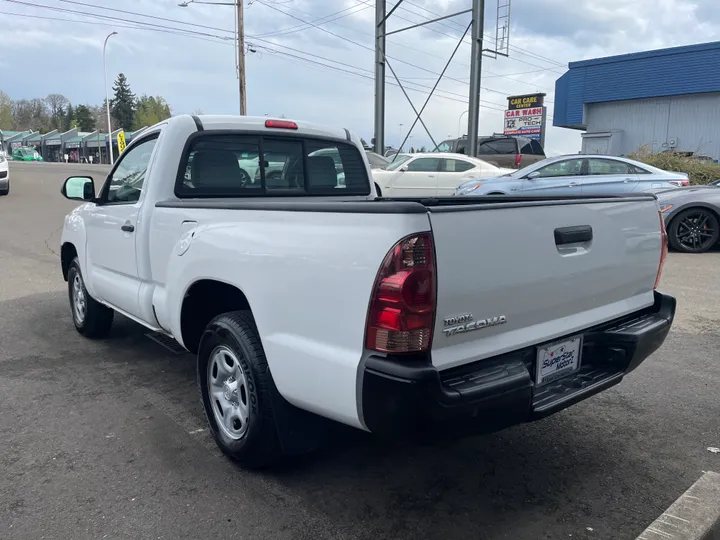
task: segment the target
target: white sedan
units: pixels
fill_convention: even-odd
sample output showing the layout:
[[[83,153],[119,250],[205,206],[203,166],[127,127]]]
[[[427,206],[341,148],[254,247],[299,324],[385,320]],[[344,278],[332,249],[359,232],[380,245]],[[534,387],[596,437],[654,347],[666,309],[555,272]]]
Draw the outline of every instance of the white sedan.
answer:
[[[503,175],[513,170],[500,168],[478,159],[459,154],[434,152],[432,153],[401,154],[384,169],[371,170],[379,196],[387,197],[427,197],[452,196],[459,185],[469,180]]]
[[[0,196],[8,195],[10,189],[9,174],[9,165],[6,157],[3,152],[0,156]]]

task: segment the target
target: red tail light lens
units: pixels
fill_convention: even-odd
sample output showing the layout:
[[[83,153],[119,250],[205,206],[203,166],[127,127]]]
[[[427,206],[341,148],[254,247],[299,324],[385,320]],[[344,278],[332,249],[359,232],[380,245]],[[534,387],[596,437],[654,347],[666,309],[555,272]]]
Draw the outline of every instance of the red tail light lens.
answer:
[[[431,341],[435,311],[436,285],[433,247],[431,233],[423,233],[405,238],[396,244],[389,252],[383,261],[375,282],[371,298],[366,329],[366,348],[383,353],[401,353],[422,352],[429,348]]]
[[[291,129],[296,130],[299,128],[295,122],[286,120],[276,120],[268,119],[265,123],[265,128],[270,128]]]
[[[661,240],[662,244],[661,249],[661,254],[658,271],[654,287],[654,290],[658,288],[660,282],[665,261],[667,257],[668,253],[668,238],[666,229],[663,217],[663,214],[659,212],[661,228]]]
[[[515,159],[515,166],[519,168],[521,163],[521,154],[516,154]]]
[[[690,185],[690,184],[689,180],[680,180],[676,181],[669,181],[669,183],[678,187],[686,187]]]

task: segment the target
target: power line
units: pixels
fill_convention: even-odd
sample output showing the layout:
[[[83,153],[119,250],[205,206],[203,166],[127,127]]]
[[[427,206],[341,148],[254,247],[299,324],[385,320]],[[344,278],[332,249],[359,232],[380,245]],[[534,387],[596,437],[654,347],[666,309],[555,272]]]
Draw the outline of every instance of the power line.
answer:
[[[125,28],[158,32],[196,38],[215,43],[225,44],[233,47],[223,36],[213,36],[213,40],[204,36],[212,36],[211,34],[201,33],[201,37],[194,36],[192,30],[177,29],[155,25],[148,27],[143,26],[119,25],[113,22],[112,26]],[[257,47],[296,59],[364,78],[374,80],[372,76],[331,66],[283,51],[279,51],[265,45],[261,45]],[[5,12],[0,12],[9,15],[73,23],[108,26],[108,23],[96,21],[87,21]],[[251,38],[251,39],[269,43],[277,47],[285,48],[295,52],[354,69],[359,70],[360,68],[331,59],[272,42],[261,38]],[[464,103],[464,95],[442,89],[438,91],[448,95],[436,94],[442,98]],[[430,88],[429,86],[400,79],[406,83],[415,87],[407,87],[414,92],[422,92]],[[485,102],[488,109],[502,111],[492,106],[502,106],[492,102]],[[17,3],[23,3],[16,0],[5,0]],[[82,14],[87,17],[93,17],[93,14]],[[371,70],[361,70],[371,74]]]
[[[514,45],[510,45],[510,48],[513,49],[524,52],[528,56],[543,60],[558,67],[565,68],[565,64],[561,63],[556,60],[548,58]],[[412,5],[429,13],[435,16],[442,16],[443,14],[433,11],[410,0],[404,0],[405,3]],[[453,21],[449,21],[457,27],[452,29],[463,29],[461,25]],[[422,17],[422,15],[411,11],[406,8],[400,8],[417,15]],[[492,36],[486,34],[484,36],[494,40]],[[448,26],[447,24],[443,24],[443,26]]]
[[[311,22],[319,24],[326,24],[357,13],[358,13],[372,6],[366,5],[363,2],[359,2],[354,5],[339,11],[317,19]],[[309,28],[312,26],[305,24],[300,24],[289,28],[262,34],[258,34],[263,37],[273,37],[298,32]],[[341,15],[339,14],[358,8],[361,8]],[[339,16],[332,18],[335,15]]]

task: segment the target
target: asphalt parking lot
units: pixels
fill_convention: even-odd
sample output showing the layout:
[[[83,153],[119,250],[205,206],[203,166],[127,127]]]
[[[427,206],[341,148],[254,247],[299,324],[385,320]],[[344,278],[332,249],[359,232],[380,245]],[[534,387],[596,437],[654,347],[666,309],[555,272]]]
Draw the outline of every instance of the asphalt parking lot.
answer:
[[[670,254],[662,287],[678,297],[679,311],[674,328],[664,347],[619,386],[541,422],[490,435],[432,446],[388,445],[363,434],[340,435],[327,450],[273,472],[247,473],[226,460],[208,437],[195,386],[193,357],[173,353],[148,339],[140,326],[118,317],[110,339],[91,343],[73,330],[58,258],[61,217],[74,206],[58,193],[62,182],[68,175],[92,172],[97,182],[108,168],[59,164],[11,163],[11,194],[0,201],[0,539],[194,539],[198,538],[325,539],[433,538],[454,539],[633,539],[707,470],[720,471],[720,454],[708,452],[708,447],[720,447],[720,287],[718,283],[720,253],[690,255]]]

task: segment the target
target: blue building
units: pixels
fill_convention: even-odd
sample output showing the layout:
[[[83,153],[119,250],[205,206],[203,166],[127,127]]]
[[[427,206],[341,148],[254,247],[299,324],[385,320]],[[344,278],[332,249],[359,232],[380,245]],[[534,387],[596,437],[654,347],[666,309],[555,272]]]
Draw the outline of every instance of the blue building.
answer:
[[[567,72],[556,81],[555,103],[553,125],[585,131],[582,135],[582,152],[615,155],[629,154],[643,147],[655,152],[670,150],[688,152],[720,160],[720,41],[588,60],[570,63]]]

